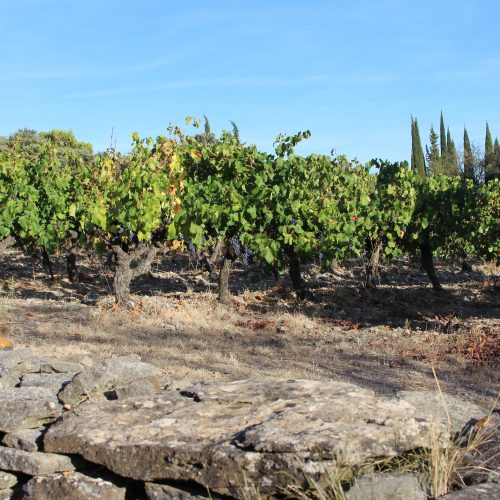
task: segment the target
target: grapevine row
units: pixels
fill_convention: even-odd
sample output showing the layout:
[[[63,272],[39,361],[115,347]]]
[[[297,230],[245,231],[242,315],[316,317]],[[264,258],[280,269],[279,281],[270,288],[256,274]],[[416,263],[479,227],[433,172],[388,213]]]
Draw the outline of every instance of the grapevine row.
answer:
[[[76,248],[88,248],[100,254],[111,253],[116,261],[114,284],[115,298],[121,305],[131,306],[130,282],[148,270],[159,249],[205,253],[217,248],[221,250],[222,261],[219,272],[219,299],[224,302],[230,301],[229,278],[234,260],[241,259],[246,265],[250,256],[274,273],[288,272],[297,295],[303,299],[309,294],[301,273],[301,266],[319,258],[323,266],[367,253],[367,263],[365,287],[376,287],[379,262],[403,253],[419,254],[435,289],[441,286],[433,266],[433,255],[463,258],[473,256],[498,262],[500,255],[500,183],[497,178],[485,184],[442,175],[421,177],[406,164],[375,160],[366,166],[342,156],[295,155],[294,147],[309,136],[309,132],[277,137],[274,154],[265,153],[240,141],[239,134],[224,132],[217,138],[211,133],[189,135],[170,126],[170,135],[145,140],[133,133],[133,151],[125,157],[112,150],[93,156],[66,148],[63,152],[48,141],[36,155],[28,155],[18,148],[0,152],[0,243],[12,242],[27,253],[42,249],[47,264],[53,252],[67,252],[69,279],[76,280]]]

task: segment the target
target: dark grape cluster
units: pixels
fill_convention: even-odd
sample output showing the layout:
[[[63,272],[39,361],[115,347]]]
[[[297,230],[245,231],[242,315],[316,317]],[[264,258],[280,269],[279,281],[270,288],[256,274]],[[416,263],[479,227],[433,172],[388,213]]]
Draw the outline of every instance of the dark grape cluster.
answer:
[[[121,234],[125,232],[126,231],[130,232],[131,230],[131,226],[129,225],[125,227],[122,226],[118,228],[118,234]],[[99,228],[98,231],[100,230]]]
[[[188,243],[188,249],[192,256],[194,257],[196,254],[196,248],[193,242],[192,241]]]
[[[243,246],[243,251],[241,255],[242,261],[242,262],[246,267],[249,263],[249,259],[253,254],[252,250],[250,250],[247,246]]]
[[[234,251],[235,256],[237,257],[239,256],[241,252],[241,248],[239,240],[236,236],[232,236],[229,240],[229,243],[232,247]]]

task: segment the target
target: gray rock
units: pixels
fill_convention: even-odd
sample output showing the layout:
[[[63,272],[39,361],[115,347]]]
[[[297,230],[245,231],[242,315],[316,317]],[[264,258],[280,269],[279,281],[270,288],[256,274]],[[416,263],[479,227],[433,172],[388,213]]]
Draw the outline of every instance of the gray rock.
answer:
[[[4,351],[0,351],[0,367],[10,370],[14,372],[25,373],[40,372],[41,360],[33,354],[30,349],[13,349],[15,350]]]
[[[40,475],[47,475],[56,472],[69,471],[73,471],[74,467],[69,457],[50,453],[34,452],[28,452],[12,448],[0,447],[0,470],[21,472],[25,474],[33,476]]]
[[[2,442],[5,446],[31,452],[36,451],[40,451],[43,447],[43,440],[44,428],[37,429],[26,429],[6,434],[3,439]]]
[[[428,447],[431,443],[431,426],[444,443],[449,439],[444,425],[434,424],[406,401],[379,397],[372,391],[351,384],[329,381],[263,379],[198,386],[182,393],[168,391],[154,397],[137,400],[107,401],[78,407],[49,428],[44,441],[46,451],[79,454],[91,462],[103,465],[121,476],[148,481],[193,481],[219,494],[240,494],[244,477],[264,494],[269,494],[289,484],[291,478],[301,478],[304,470],[312,477],[317,477],[338,461],[353,466],[374,457],[390,457],[418,447]]]
[[[11,387],[15,387],[20,381],[20,374],[13,372],[10,370],[0,366],[0,389]]]
[[[96,364],[92,357],[88,354],[82,354],[74,358],[74,362],[76,362],[83,366],[83,370],[87,370]]]
[[[465,425],[473,418],[480,418],[488,414],[488,411],[472,403],[459,399],[447,394],[443,398],[439,392],[402,391],[397,393],[398,397],[416,407],[422,413],[448,425],[447,410],[450,417],[452,434],[460,432]]]
[[[16,476],[12,474],[6,472],[0,471],[0,490],[8,489],[13,487],[18,484],[18,480]]]
[[[48,360],[41,365],[41,371],[45,373],[50,373],[79,372],[84,370],[84,366],[79,363],[71,361],[59,360]]]
[[[126,492],[125,488],[118,487],[109,482],[99,478],[93,478],[77,472],[69,474],[56,474],[40,477],[35,477],[28,482],[23,488],[25,493],[24,500],[88,500],[92,499],[107,500],[124,500]]]
[[[210,498],[214,500],[221,497],[210,494],[197,493],[179,489],[169,485],[146,482],[145,487],[146,497],[150,500],[197,500]]]
[[[59,403],[57,398],[51,390],[41,387],[4,388],[0,393],[0,432],[10,433],[19,430],[33,428],[37,428],[56,419],[62,412],[62,407]]]
[[[14,498],[14,491],[11,489],[3,489],[1,490],[0,491],[0,500],[10,500]]]
[[[134,355],[122,357],[113,357],[95,365],[86,372],[78,373],[69,384],[62,389],[58,395],[59,400],[65,404],[74,405],[86,400],[98,397],[118,386],[122,386],[130,383],[138,379],[144,378],[153,375],[154,369],[152,365],[141,362],[139,357]]]
[[[417,475],[409,473],[386,473],[382,474],[376,474],[359,478],[346,494],[346,500],[412,500],[426,500],[428,496],[427,490],[421,483]]]
[[[444,500],[492,500],[495,498],[500,498],[500,483],[484,483],[482,484],[474,485],[448,494],[441,497]]]
[[[117,399],[133,398],[137,398],[143,396],[153,396],[161,392],[161,386],[159,381],[154,377],[150,377],[142,379],[134,381],[129,384],[124,386],[116,387],[115,394]]]
[[[76,374],[76,372],[68,372],[58,373],[52,372],[54,373],[32,373],[23,375],[21,382],[21,387],[44,387],[50,390],[56,396],[62,388],[70,382]]]

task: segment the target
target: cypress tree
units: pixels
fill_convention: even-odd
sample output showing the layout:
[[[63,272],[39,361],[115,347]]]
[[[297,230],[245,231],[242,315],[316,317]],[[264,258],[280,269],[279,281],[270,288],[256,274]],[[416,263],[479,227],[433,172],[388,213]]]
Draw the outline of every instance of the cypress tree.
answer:
[[[237,125],[234,121],[229,122],[231,123],[233,132],[233,135],[236,140],[237,144],[241,144],[240,140],[240,136],[239,129]]]
[[[486,121],[486,125],[485,146],[485,156],[487,157],[492,154],[493,154],[493,143],[488,123]]]
[[[487,181],[490,177],[493,167],[493,158],[494,150],[493,143],[488,123],[486,121],[485,147],[485,157],[484,159],[485,163],[484,167],[485,173],[485,178]]]
[[[411,162],[411,168],[423,176],[427,175],[426,174],[425,163],[425,159],[421,143],[417,120],[412,117],[411,120],[412,149]]]
[[[442,163],[443,165],[447,163],[448,149],[447,139],[446,134],[443,116],[443,114],[441,110],[440,123],[440,146]]]
[[[439,137],[434,130],[432,125],[431,127],[429,136],[430,144],[430,149],[426,147],[428,166],[429,173],[433,175],[437,174],[442,173],[442,163],[438,143]]]
[[[447,130],[447,148],[449,153],[451,150],[451,144],[453,143],[450,132],[449,127]]]
[[[451,137],[450,132],[448,128],[447,135],[448,161],[447,162],[446,173],[450,175],[458,175],[459,173],[458,162],[458,158],[455,144]]]
[[[211,127],[207,116],[205,114],[204,117],[204,132],[207,136],[211,134]]]
[[[417,165],[417,152],[416,141],[415,126],[415,122],[412,116],[411,119],[411,139],[412,143],[411,148],[411,168],[416,171]]]
[[[195,139],[202,144],[206,145],[209,144],[214,144],[218,141],[215,135],[211,130],[210,122],[209,121],[207,116],[203,114],[204,118],[204,132],[195,135]]]
[[[494,143],[492,156],[491,167],[489,171],[485,177],[486,182],[495,178],[500,179],[500,144],[497,137]]]
[[[464,168],[463,175],[465,179],[474,179],[474,162],[471,144],[468,135],[466,128],[464,126],[464,156],[463,160]]]

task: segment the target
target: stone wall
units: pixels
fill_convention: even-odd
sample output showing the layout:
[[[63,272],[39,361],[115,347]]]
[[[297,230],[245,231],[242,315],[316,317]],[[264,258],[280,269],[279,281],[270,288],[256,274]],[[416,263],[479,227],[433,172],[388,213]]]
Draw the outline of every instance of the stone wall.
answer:
[[[66,360],[41,359],[27,349],[0,350],[0,498],[51,499],[141,499],[236,498],[271,497],[293,487],[306,487],[308,479],[318,480],[337,470],[364,471],[360,478],[343,483],[347,498],[426,498],[431,494],[430,485],[424,476],[394,472],[373,474],[373,461],[407,454],[412,450],[430,448],[436,438],[442,448],[449,445],[451,436],[485,415],[484,409],[447,397],[446,405],[452,420],[451,429],[440,396],[432,393],[404,392],[393,398],[378,397],[373,391],[351,384],[331,381],[252,379],[227,383],[203,384],[181,391],[164,389],[154,375],[154,367],[141,361],[138,356],[112,357],[96,364],[88,355]],[[498,491],[498,470],[474,477],[474,482],[488,482],[487,490]],[[496,419],[492,429],[498,437],[498,423]]]

